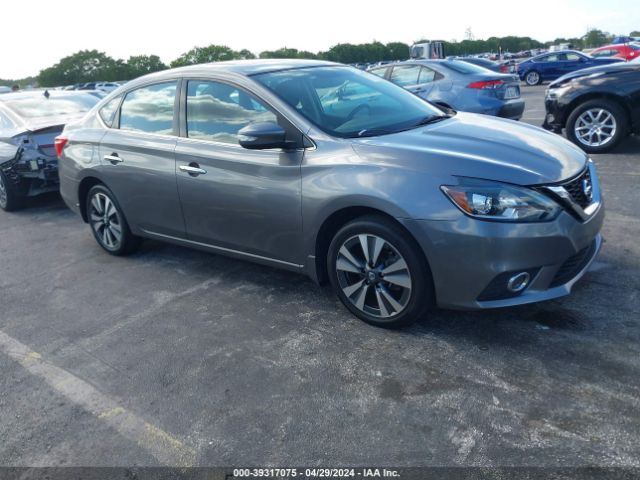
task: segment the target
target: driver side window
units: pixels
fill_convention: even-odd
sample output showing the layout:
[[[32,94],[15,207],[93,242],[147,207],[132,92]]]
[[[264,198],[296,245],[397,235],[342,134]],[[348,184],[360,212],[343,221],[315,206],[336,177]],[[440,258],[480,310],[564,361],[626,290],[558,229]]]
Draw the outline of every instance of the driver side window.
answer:
[[[272,122],[277,123],[277,116],[252,95],[237,87],[220,82],[211,81],[189,80],[187,90],[187,107],[186,111],[187,127],[187,137],[224,143],[238,144],[237,132],[242,128],[252,123],[261,122]]]

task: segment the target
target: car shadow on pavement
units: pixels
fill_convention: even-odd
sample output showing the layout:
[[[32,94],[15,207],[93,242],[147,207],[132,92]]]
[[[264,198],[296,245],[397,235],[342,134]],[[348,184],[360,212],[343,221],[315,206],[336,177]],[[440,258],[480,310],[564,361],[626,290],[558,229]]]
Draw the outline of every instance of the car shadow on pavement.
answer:
[[[320,328],[335,326],[335,322],[349,323],[348,330],[364,329],[368,332],[377,332],[384,335],[399,336],[460,337],[482,349],[489,348],[500,344],[511,347],[539,342],[548,330],[582,335],[591,329],[591,321],[585,313],[564,304],[566,300],[560,299],[543,303],[480,311],[462,311],[435,309],[411,326],[400,330],[385,330],[368,326],[353,317],[341,304],[327,285],[318,286],[306,276],[249,262],[152,241],[145,241],[141,250],[130,258],[145,261],[156,259],[169,264],[180,264],[189,274],[204,278],[213,275],[222,275],[229,288],[239,285],[252,285],[269,292],[282,305],[295,305],[295,310],[291,310],[287,321],[296,322],[298,318],[310,315]],[[581,304],[580,296],[589,294],[582,285],[576,284],[573,294],[575,303]],[[589,282],[588,275],[581,282]],[[282,321],[282,316],[273,321]]]
[[[32,197],[22,198],[22,204],[18,210],[11,212],[11,215],[29,215],[55,211],[67,211],[71,215],[72,213],[65,204],[58,192],[50,192]]]
[[[624,140],[616,149],[611,152],[613,154],[636,154],[640,153],[640,135],[631,135]]]

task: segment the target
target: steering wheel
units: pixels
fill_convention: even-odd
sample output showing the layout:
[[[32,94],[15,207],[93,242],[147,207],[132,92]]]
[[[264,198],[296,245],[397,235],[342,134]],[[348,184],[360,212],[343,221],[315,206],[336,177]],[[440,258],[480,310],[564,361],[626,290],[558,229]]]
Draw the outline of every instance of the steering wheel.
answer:
[[[366,109],[368,110],[368,114],[370,117],[371,113],[371,108],[369,104],[360,104],[354,109],[350,112],[345,121],[345,123],[346,123],[352,120],[356,115],[356,114],[362,110]]]

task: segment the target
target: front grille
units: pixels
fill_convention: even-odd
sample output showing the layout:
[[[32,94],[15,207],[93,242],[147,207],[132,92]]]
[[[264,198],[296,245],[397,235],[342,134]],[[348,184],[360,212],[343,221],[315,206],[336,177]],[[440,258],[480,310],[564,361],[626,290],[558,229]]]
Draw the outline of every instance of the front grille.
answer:
[[[550,284],[550,287],[556,287],[567,283],[580,273],[589,262],[595,253],[596,245],[595,239],[588,247],[586,247],[567,259],[556,273]]]
[[[583,183],[586,179],[589,185],[592,185],[589,169],[587,167],[584,172],[574,179],[561,185],[570,195],[575,203],[579,205],[583,209],[590,205],[591,199],[584,193]]]

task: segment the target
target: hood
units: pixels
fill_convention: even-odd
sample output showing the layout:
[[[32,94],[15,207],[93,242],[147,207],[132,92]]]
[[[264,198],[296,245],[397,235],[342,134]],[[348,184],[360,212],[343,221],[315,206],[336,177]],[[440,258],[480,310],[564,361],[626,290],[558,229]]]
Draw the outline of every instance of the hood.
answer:
[[[615,73],[627,70],[640,70],[640,64],[636,63],[623,62],[621,63],[615,62],[617,63],[610,63],[587,68],[568,73],[554,81],[550,85],[551,88],[566,82],[570,80],[596,74],[604,74]]]
[[[579,148],[558,135],[523,123],[488,116],[460,112],[456,116],[431,125],[393,134],[354,140],[354,148],[359,155],[369,160],[385,162],[412,169],[425,170],[457,176],[462,176],[492,180],[521,185],[549,184],[565,180],[579,173],[586,165],[587,155]]]

